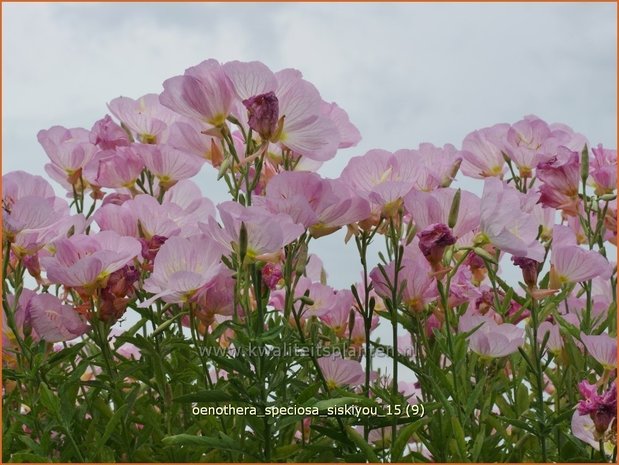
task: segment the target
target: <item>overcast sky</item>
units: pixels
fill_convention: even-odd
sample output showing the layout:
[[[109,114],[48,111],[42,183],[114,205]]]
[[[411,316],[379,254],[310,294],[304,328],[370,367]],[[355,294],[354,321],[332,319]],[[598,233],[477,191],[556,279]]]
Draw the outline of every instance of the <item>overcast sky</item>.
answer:
[[[349,158],[376,147],[392,150],[417,147],[420,142],[459,144],[469,131],[500,122],[514,122],[531,113],[551,122],[563,122],[589,137],[590,143],[616,147],[616,4],[414,4],[128,4],[32,4],[4,3],[3,9],[3,172],[19,169],[42,175],[46,157],[36,140],[38,130],[56,125],[89,127],[106,113],[106,102],[120,95],[136,98],[147,93],[160,92],[162,81],[207,58],[224,60],[261,60],[273,69],[296,67],[318,88],[325,99],[337,102],[359,128],[364,139],[358,147],[344,151],[320,170],[323,175],[336,177]],[[358,278],[358,263],[352,247],[342,248],[340,234],[320,241],[322,254],[333,286],[347,287]],[[217,202],[224,200],[224,189],[214,184],[214,172],[207,164],[196,179],[205,194]]]

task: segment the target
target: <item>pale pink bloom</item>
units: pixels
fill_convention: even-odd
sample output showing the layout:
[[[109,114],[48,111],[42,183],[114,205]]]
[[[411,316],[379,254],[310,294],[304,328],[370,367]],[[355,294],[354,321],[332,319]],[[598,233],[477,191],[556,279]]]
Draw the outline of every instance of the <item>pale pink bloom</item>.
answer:
[[[457,306],[469,301],[476,301],[481,295],[479,288],[472,283],[472,274],[469,268],[465,266],[459,266],[451,281],[449,301],[450,306]]]
[[[531,258],[537,261],[542,262],[544,255],[544,250],[541,244],[536,240],[538,233],[539,224],[535,217],[521,210],[521,195],[517,190],[498,179],[490,178],[485,181],[481,203],[480,230],[485,234],[492,244],[501,250],[510,253],[515,256]]]
[[[286,69],[275,73],[278,85],[275,93],[279,100],[279,115],[284,117],[283,129],[279,137],[280,144],[296,153],[318,161],[325,161],[334,157],[339,144],[340,134],[338,129],[330,118],[322,116],[320,107],[322,102],[320,95],[314,86],[303,79],[301,73],[295,70]]]
[[[558,284],[573,283],[587,281],[597,276],[609,278],[612,272],[610,265],[606,259],[597,251],[586,250],[576,245],[560,245],[556,248],[553,244],[551,255],[551,262]]]
[[[596,428],[594,422],[590,416],[591,415],[582,415],[575,409],[571,422],[571,427],[572,433],[575,437],[588,444],[595,449],[599,451],[599,442],[595,437]],[[615,445],[609,440],[605,440],[603,444],[605,453],[608,456],[612,455]]]
[[[326,382],[330,389],[345,386],[354,386],[363,384],[365,376],[362,366],[358,361],[344,359],[332,356],[318,358],[318,364],[324,377]]]
[[[607,334],[593,335],[587,335],[581,331],[580,338],[581,340],[592,357],[608,370],[616,368],[617,362],[617,339],[609,336]]]
[[[222,229],[213,218],[210,218],[208,224],[200,223],[200,228],[204,234],[209,235],[229,251],[234,252],[238,251],[241,227],[244,223],[247,234],[247,257],[251,259],[262,259],[279,252],[282,247],[296,239],[304,230],[303,226],[296,224],[287,214],[274,214],[259,206],[244,207],[236,202],[228,201],[217,206],[223,225]]]
[[[137,154],[134,147],[126,146],[119,146],[112,150],[106,150],[98,152],[88,164],[84,168],[83,173],[84,177],[91,184],[103,187],[116,188],[126,187],[130,188],[134,186],[135,182],[144,168],[144,162],[141,157]]]
[[[299,301],[294,304],[297,312],[302,311],[301,317],[305,318],[309,318],[313,316],[320,317],[333,311],[341,304],[336,297],[336,290],[329,286],[321,284],[320,282],[312,282],[309,278],[301,277],[298,282],[295,288],[295,297],[299,298],[309,291],[308,297],[312,300],[312,304],[305,304]]]
[[[402,301],[410,311],[422,311],[426,304],[433,300],[438,296],[438,292],[435,279],[432,275],[432,268],[422,254],[418,253],[412,258],[405,257],[402,261],[401,265],[401,269],[398,275],[398,290],[403,289],[402,296]],[[386,280],[378,267],[374,268],[370,274],[371,279],[377,294],[384,299],[391,298],[392,294],[391,289],[395,280],[395,263],[391,262],[384,267],[388,279]]]
[[[210,59],[190,68],[186,69],[184,75],[170,78],[163,83],[164,90],[159,99],[163,105],[182,115],[193,119],[197,119],[212,125],[217,126],[224,124],[231,109],[234,95],[230,80],[226,75],[222,66],[216,60]]]
[[[398,382],[398,391],[406,398],[408,403],[413,404],[422,403],[423,399],[421,388],[419,386],[418,382],[408,382],[400,380]]]
[[[215,314],[227,316],[233,315],[234,311],[234,300],[235,280],[229,271],[223,269],[214,279],[210,286],[206,286],[198,290],[192,300],[198,304],[197,315],[202,321],[212,323]]]
[[[108,105],[109,109],[115,117],[126,125],[129,130],[133,133],[140,142],[150,144],[165,142],[166,138],[166,131],[169,125],[178,119],[178,115],[169,109],[160,104],[158,94],[147,94],[135,100],[127,97],[119,97],[111,101]]]
[[[361,197],[370,201],[373,213],[385,212],[398,207],[402,199],[411,191],[419,174],[417,170],[414,154],[408,150],[400,150],[394,153],[379,149],[374,149],[359,157],[352,157],[342,172],[340,179]]]
[[[168,207],[168,216],[182,229],[181,235],[185,237],[198,233],[199,229],[197,226],[198,222],[207,222],[209,217],[214,217],[216,214],[215,206],[211,200],[203,196],[199,187],[192,180],[181,180],[164,193],[162,204],[164,208]]]
[[[585,136],[579,133],[574,132],[569,126],[561,123],[553,123],[549,125],[551,132],[551,136],[545,141],[542,152],[543,154],[552,156],[556,154],[558,148],[562,146],[570,150],[580,154],[588,142]]]
[[[548,321],[545,321],[539,324],[537,338],[539,343],[543,342],[544,338],[547,333],[549,334],[547,344],[546,346],[551,352],[556,353],[560,352],[563,346],[563,340],[560,333],[560,328],[558,324],[554,324]]]
[[[52,227],[57,223],[69,215],[69,208],[67,203],[63,199],[55,198],[44,198],[29,196],[21,198],[5,208],[3,212],[3,228],[12,238],[16,235],[23,231],[35,230],[40,231]]]
[[[590,160],[590,173],[589,182],[595,187],[596,193],[600,194],[611,193],[617,188],[617,150],[603,148],[602,144],[599,144],[597,148],[592,148],[593,156]]]
[[[134,210],[131,202],[125,202],[119,206],[113,203],[108,203],[97,209],[93,215],[94,220],[102,231],[110,230],[115,232],[122,236],[127,236],[138,237],[138,219]]]
[[[2,201],[4,209],[10,209],[13,203],[18,200],[25,197],[35,197],[49,199],[54,199],[56,196],[52,187],[43,177],[34,175],[23,171],[13,171],[2,175]]]
[[[418,175],[414,185],[415,189],[422,191],[430,191],[443,187],[448,187],[453,180],[457,170],[462,162],[462,152],[458,151],[452,144],[446,144],[441,148],[429,143],[422,143],[417,150],[412,150],[411,154],[417,167]]]
[[[466,136],[463,142],[462,149],[462,154],[463,160],[461,166],[461,172],[467,176],[480,179],[488,177],[502,177],[505,170],[505,162],[503,156],[505,138],[510,127],[508,124],[498,124],[491,127],[481,129],[473,132]]]
[[[177,223],[172,219],[173,211],[179,209],[170,203],[160,204],[156,199],[149,195],[144,194],[136,196],[132,201],[125,202],[126,206],[139,223],[140,229],[145,239],[150,239],[155,236],[169,237],[181,234],[181,229]]]
[[[531,178],[533,169],[537,166],[543,144],[551,135],[550,129],[547,123],[540,119],[531,115],[514,124],[508,129],[504,146],[506,154],[515,164],[519,169],[521,177]]]
[[[448,224],[450,212],[456,190],[451,188],[441,188],[430,192],[420,192],[413,189],[404,199],[404,205],[406,209],[411,215],[418,231],[422,230],[431,225],[437,223]],[[475,195],[467,191],[461,191],[461,197],[456,224],[453,229],[453,233],[458,239],[468,233],[479,228],[480,218],[480,199]]]
[[[580,179],[580,169],[579,154],[561,146],[557,150],[556,155],[543,162],[539,163],[537,167],[536,174],[539,180],[543,183],[539,189],[541,193],[540,202],[547,206],[564,210],[566,213],[574,215],[577,213],[578,198],[578,191]]]
[[[561,303],[562,311],[567,314],[561,316],[567,319],[569,317],[575,317],[570,318],[574,325],[578,328],[585,317],[587,302],[585,297],[580,297],[570,296]],[[589,316],[590,320],[591,328],[596,329],[607,319],[609,307],[612,302],[612,296],[610,299],[606,296],[598,294],[597,295],[594,290],[592,298],[592,304]],[[594,278],[592,287],[595,289],[595,281],[601,281],[610,282],[599,278]]]
[[[140,307],[149,307],[157,298],[169,303],[183,303],[190,299],[201,288],[207,288],[215,283],[215,279],[224,269],[220,261],[222,249],[216,242],[204,236],[195,236],[190,238],[174,237],[169,238],[160,248],[154,262],[154,272],[144,281],[144,290],[154,294],[151,298],[140,304]]]
[[[313,281],[326,282],[327,278],[327,274],[324,268],[323,262],[318,255],[314,254],[309,254],[307,264],[304,271],[304,275],[311,279]]]
[[[245,100],[255,96],[273,91],[277,88],[277,80],[273,72],[267,66],[260,62],[256,61],[248,62],[232,61],[224,64],[223,68],[226,75],[230,81],[235,92],[239,100]]]
[[[349,148],[357,145],[361,139],[361,135],[358,129],[350,122],[348,114],[335,103],[336,102],[329,103],[322,101],[320,109],[322,115],[330,119],[335,125],[339,133],[340,138],[338,148]]]
[[[71,189],[71,185],[76,183],[82,168],[91,160],[99,148],[90,142],[90,132],[81,128],[67,129],[60,126],[55,126],[47,130],[42,130],[36,135],[40,144],[41,144],[52,163],[45,165],[45,170],[52,178],[60,183],[66,188]]]
[[[322,179],[318,174],[305,172],[282,172],[271,179],[267,187],[265,206],[274,213],[286,213],[296,222],[301,224],[310,230],[315,237],[331,233],[345,225],[354,223],[368,217],[370,213],[368,202],[354,195],[345,184],[337,180]]]
[[[201,132],[213,127],[197,120],[189,119],[181,121],[177,121],[170,126],[167,144],[185,153],[198,156],[208,161],[214,166],[221,164],[223,153],[221,147],[221,142],[217,139]]]
[[[112,273],[129,263],[141,253],[141,245],[135,238],[120,236],[112,231],[103,231],[92,235],[77,234],[67,238],[60,239],[54,242],[55,254],[51,257],[44,257],[40,259],[41,264],[46,271],[48,278],[51,282],[71,287],[95,288]]]
[[[72,306],[63,304],[58,298],[50,294],[39,294],[32,297],[29,303],[29,317],[33,328],[38,336],[48,342],[53,342],[68,341],[80,336],[89,330],[89,326],[84,322]]]
[[[140,147],[139,154],[148,170],[157,177],[161,186],[170,187],[180,180],[191,178],[199,172],[205,160],[194,155],[188,154],[172,147],[168,145],[144,145]]]
[[[349,325],[354,298],[351,291],[345,289],[345,290],[336,291],[334,298],[333,296],[334,304],[327,312],[324,312],[318,317],[326,326],[330,328],[340,337],[344,337],[348,335]]]
[[[524,330],[512,324],[498,324],[491,318],[466,312],[459,320],[459,330],[462,332],[468,332],[473,330],[479,326],[479,328],[469,336],[469,346],[471,350],[483,357],[491,357],[489,358],[503,357],[515,352],[518,348],[524,344]]]
[[[127,146],[131,144],[128,134],[122,127],[115,123],[108,114],[104,118],[94,123],[90,133],[90,142],[96,145],[103,150],[112,150],[120,146]]]

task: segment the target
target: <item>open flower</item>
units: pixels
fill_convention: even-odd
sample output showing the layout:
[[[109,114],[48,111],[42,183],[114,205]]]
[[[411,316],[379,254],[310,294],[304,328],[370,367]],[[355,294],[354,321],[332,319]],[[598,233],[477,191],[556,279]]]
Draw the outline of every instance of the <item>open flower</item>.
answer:
[[[612,271],[608,262],[601,254],[596,251],[586,250],[576,245],[560,245],[552,248],[551,263],[552,266],[551,275],[552,284],[554,288],[566,283],[574,283],[586,281],[598,276],[609,277]]]
[[[56,296],[49,294],[40,294],[33,296],[29,304],[29,315],[32,326],[38,336],[48,342],[55,342],[68,341],[80,336],[90,329],[88,325],[84,322],[73,307],[62,303]]]
[[[51,257],[44,257],[40,259],[41,264],[46,271],[48,279],[53,283],[62,284],[69,287],[78,287],[90,291],[101,286],[109,275],[127,264],[140,254],[141,248],[139,241],[131,237],[123,237],[112,231],[104,231],[91,235],[77,234],[67,238],[60,239],[54,242],[55,254]]]
[[[150,277],[144,282],[144,289],[156,295],[139,305],[146,308],[154,301],[160,298],[169,303],[182,303],[192,298],[197,291],[202,288],[206,289],[215,282],[215,279],[224,269],[220,261],[223,249],[219,244],[203,236],[199,236],[191,238],[171,237],[160,248],[154,261],[154,270]]]
[[[524,212],[521,208],[521,194],[512,187],[495,178],[490,178],[485,180],[481,204],[480,229],[494,246],[515,256],[531,258],[540,262],[544,259],[544,249],[537,239],[539,224],[534,215]]]
[[[183,75],[170,78],[163,83],[164,90],[159,99],[161,104],[184,116],[206,122],[214,126],[218,126],[223,124],[230,112],[233,100],[233,93],[230,82],[221,65],[216,60],[210,59],[187,69]]]
[[[179,118],[177,114],[159,103],[159,96],[156,94],[147,94],[135,100],[127,97],[119,97],[111,101],[108,105],[109,110],[134,134],[140,142],[148,144],[153,144],[165,142],[166,134],[169,125]]]
[[[507,133],[510,127],[508,124],[497,124],[497,125],[475,131],[466,136],[463,142],[462,149],[462,154],[463,160],[461,166],[461,171],[467,176],[479,179],[490,177],[502,177],[505,169],[505,162],[503,157],[504,143]]]
[[[603,366],[607,369],[615,369],[617,362],[617,339],[604,334],[596,335],[587,335],[581,332],[580,338],[590,355]]]
[[[318,363],[327,384],[332,389],[344,386],[355,386],[363,383],[365,375],[362,366],[358,361],[345,359],[334,356],[327,356],[318,359]]]
[[[467,312],[459,319],[459,331],[464,332],[471,331],[479,326],[469,337],[469,346],[472,351],[483,357],[494,358],[506,356],[518,350],[518,348],[524,344],[524,330],[512,324],[498,324],[491,318],[477,315]]]
[[[223,225],[222,229],[212,217],[207,224],[201,222],[200,229],[217,241],[226,249],[231,252],[239,252],[241,244],[241,230],[243,226],[247,234],[246,257],[250,259],[269,260],[274,254],[279,253],[280,249],[303,233],[304,227],[297,224],[286,214],[273,214],[261,207],[257,206],[244,207],[234,201],[228,201],[217,205]]]

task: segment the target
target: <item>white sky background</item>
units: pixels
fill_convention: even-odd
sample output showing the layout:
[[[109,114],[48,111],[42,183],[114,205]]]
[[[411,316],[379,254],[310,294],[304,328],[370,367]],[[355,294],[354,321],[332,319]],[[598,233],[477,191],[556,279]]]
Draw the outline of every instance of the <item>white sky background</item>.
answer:
[[[162,91],[162,81],[205,59],[263,61],[274,70],[290,67],[300,69],[326,99],[340,104],[360,130],[364,139],[358,147],[343,151],[320,170],[322,175],[336,178],[351,156],[361,155],[371,148],[415,148],[422,142],[460,146],[465,135],[475,129],[501,122],[514,122],[531,113],[551,122],[564,122],[587,136],[591,143],[616,148],[616,4],[594,4],[146,4],[9,4],[3,4],[3,173],[19,169],[43,175],[46,156],[36,140],[37,131],[56,125],[89,127],[107,113],[105,103],[120,95],[136,98],[147,93]],[[319,240],[316,245],[335,288],[347,287],[359,278],[359,267],[353,243],[344,248],[341,233]],[[206,164],[196,179],[205,194],[218,203],[226,198],[223,184],[215,185],[215,170]]]

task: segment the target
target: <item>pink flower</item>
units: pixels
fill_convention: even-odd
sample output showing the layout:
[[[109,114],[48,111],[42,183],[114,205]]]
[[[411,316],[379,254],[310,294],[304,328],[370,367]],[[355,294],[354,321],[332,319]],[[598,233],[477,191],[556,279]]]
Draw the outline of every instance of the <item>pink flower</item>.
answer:
[[[604,334],[596,335],[587,335],[581,332],[580,337],[581,340],[592,357],[607,369],[614,369],[617,364],[617,339]]]
[[[552,352],[556,354],[560,352],[563,346],[563,340],[560,333],[560,329],[559,325],[546,321],[540,324],[538,328],[538,333],[537,338],[539,343],[541,344],[546,336],[546,334],[549,334],[547,343],[546,347]]]
[[[505,143],[505,152],[518,168],[520,176],[524,178],[531,178],[533,170],[539,162],[539,157],[544,143],[551,135],[551,131],[547,123],[540,119],[534,116],[529,116],[514,124],[507,131]]]
[[[304,229],[301,225],[295,224],[287,214],[273,214],[259,206],[244,207],[233,201],[219,203],[218,209],[224,226],[223,230],[212,217],[207,224],[201,223],[200,227],[203,233],[211,236],[230,252],[238,251],[241,228],[243,224],[247,232],[247,258],[260,260],[269,258],[274,254],[279,253],[281,248],[301,235]]]
[[[372,212],[386,214],[398,209],[404,198],[410,192],[419,174],[416,168],[414,155],[409,150],[400,150],[394,153],[374,148],[362,156],[351,158],[347,165],[342,172],[340,179],[361,197],[370,201]]]
[[[497,124],[497,125],[475,131],[466,136],[463,142],[462,151],[462,155],[463,159],[461,167],[461,171],[467,176],[480,179],[488,177],[502,177],[505,169],[505,164],[503,156],[504,144],[505,139],[510,126],[507,124]]]
[[[14,202],[25,197],[35,197],[49,199],[55,199],[56,196],[52,187],[43,177],[33,175],[23,171],[13,171],[2,175],[2,197],[3,209],[10,210]]]
[[[480,327],[469,336],[469,346],[472,351],[483,357],[497,358],[506,356],[518,350],[518,348],[524,344],[524,330],[512,324],[497,324],[493,319],[467,312],[459,319],[459,330],[462,332],[470,332],[478,326]]]
[[[267,187],[265,206],[274,213],[286,213],[296,222],[310,229],[313,236],[318,237],[328,234],[347,224],[351,224],[369,217],[369,204],[364,200],[354,195],[345,184],[337,180],[322,179],[318,174],[305,172],[282,172],[272,178]]]
[[[337,129],[339,134],[339,140],[338,148],[349,148],[357,145],[361,139],[361,136],[359,131],[350,121],[347,113],[334,102],[328,103],[323,101],[320,108],[321,114],[331,120]]]
[[[332,356],[318,358],[318,364],[329,388],[332,389],[346,385],[351,386],[361,385],[364,381],[365,375],[360,363],[354,360],[348,360]]]
[[[432,270],[428,262],[421,254],[417,253],[411,258],[403,258],[398,278],[398,288],[403,289],[402,296],[403,302],[410,311],[421,311],[427,303],[434,299],[438,296],[438,291],[436,287],[435,279],[432,275]],[[395,280],[395,262],[390,262],[384,269],[388,279],[385,279],[378,266],[371,271],[370,276],[376,293],[384,299],[391,298],[392,294],[391,289]]]
[[[494,246],[515,256],[531,258],[541,262],[544,256],[544,250],[541,244],[536,240],[538,233],[538,222],[534,216],[522,211],[520,193],[499,179],[489,178],[484,182],[484,189],[481,202],[480,229]]]
[[[85,167],[83,172],[85,177],[91,184],[103,187],[118,188],[124,187],[128,188],[132,188],[140,175],[144,167],[144,163],[142,159],[136,152],[135,147],[125,146],[119,146],[112,150],[99,151]]]
[[[211,126],[196,120],[187,119],[183,121],[177,121],[170,126],[167,144],[185,153],[197,156],[203,158],[216,167],[220,166],[223,160],[223,152],[221,146],[221,141],[213,137],[203,134],[202,131],[208,130]]]
[[[594,436],[597,436],[594,422],[589,415],[580,415],[576,409],[572,417],[571,425],[572,433],[575,437],[588,444],[596,450],[599,450],[599,440]],[[612,441],[606,439],[603,443],[604,450],[607,456],[612,455],[615,446]]]
[[[325,325],[333,330],[338,337],[346,337],[350,321],[354,298],[351,291],[344,289],[335,292],[334,304],[330,310],[319,316],[320,319]],[[355,326],[358,324],[355,321]]]
[[[551,257],[553,284],[558,285],[587,281],[597,276],[609,277],[612,272],[608,261],[597,251],[586,250],[576,245],[560,245],[556,247],[553,246]]]
[[[191,178],[199,172],[205,160],[196,156],[180,151],[168,145],[144,145],[140,147],[139,154],[148,170],[157,177],[161,186],[167,188],[171,187],[180,180]]]
[[[272,93],[269,128],[268,135],[272,136],[272,121],[275,114],[275,98],[278,104],[278,117],[283,119],[283,125],[276,142],[295,153],[319,161],[325,161],[333,158],[339,146],[348,146],[350,141],[341,142],[341,137],[350,138],[350,125],[339,111],[334,118],[331,112],[323,107],[323,102],[316,88],[302,78],[302,74],[298,70],[286,69],[273,74],[264,64],[257,62],[244,63],[238,62],[228,62],[223,67],[239,99],[249,102],[251,98]]]
[[[547,206],[563,210],[567,213],[573,215],[577,214],[578,196],[578,190],[580,179],[580,166],[578,153],[570,150],[562,146],[558,147],[556,155],[544,162],[538,164],[536,174],[539,180],[544,182],[540,188],[541,195],[540,202]]]
[[[161,105],[157,94],[147,94],[136,100],[125,97],[119,97],[113,100],[108,104],[108,108],[116,118],[125,124],[127,128],[135,134],[140,142],[147,144],[152,144],[165,142],[165,134],[168,127],[171,123],[178,119],[178,115]]]
[[[230,316],[234,314],[234,297],[235,281],[230,272],[224,271],[217,275],[212,283],[199,289],[192,300],[198,304],[197,314],[198,318],[203,322],[208,325],[212,324],[216,315]]]
[[[222,249],[217,243],[204,236],[199,236],[190,238],[171,237],[160,248],[154,261],[154,272],[144,281],[144,290],[156,295],[139,305],[142,307],[149,307],[157,298],[169,303],[183,303],[190,299],[201,288],[207,288],[214,283],[215,279],[224,269],[220,261]]]
[[[68,341],[76,338],[87,332],[90,328],[81,318],[74,308],[68,305],[63,304],[58,298],[50,294],[39,294],[32,297],[29,303],[29,317],[33,328],[38,336],[48,342],[53,342]]]
[[[97,209],[93,215],[94,220],[102,231],[110,230],[115,232],[122,236],[127,236],[138,237],[138,221],[136,215],[129,202],[125,202],[119,206],[113,203],[108,203]]]
[[[456,190],[451,188],[440,188],[429,192],[420,192],[413,189],[404,199],[404,204],[407,210],[411,215],[418,230],[422,230],[433,224],[437,223],[448,224],[450,212]],[[461,197],[457,220],[453,229],[453,233],[458,239],[479,227],[480,217],[480,199],[475,195],[467,191],[461,191]]]
[[[91,289],[98,287],[113,272],[123,267],[140,254],[141,244],[133,237],[122,237],[112,231],[104,231],[91,235],[77,234],[67,238],[60,239],[54,242],[55,254],[51,257],[44,257],[39,260],[47,273],[47,277],[51,282],[71,287]]]
[[[71,185],[77,184],[83,167],[90,161],[98,150],[98,147],[90,142],[90,132],[81,128],[67,129],[60,126],[55,126],[47,130],[41,130],[37,135],[38,141],[43,147],[45,151],[52,163],[45,166],[46,172],[54,179],[60,183],[66,188],[71,189]]]
[[[452,144],[446,144],[441,148],[429,143],[421,143],[418,150],[412,150],[411,154],[417,167],[418,175],[414,185],[415,189],[422,191],[430,191],[443,187],[447,187],[451,184],[462,161],[462,152],[458,151]]]
[[[617,186],[617,151],[610,149],[604,149],[601,143],[597,148],[592,149],[594,157],[590,161],[590,180],[595,188],[597,194],[613,193]]]
[[[115,123],[109,115],[106,115],[103,119],[96,121],[90,133],[90,142],[96,145],[103,150],[112,150],[120,146],[126,146],[130,145],[129,137],[126,131],[122,127]]]
[[[186,69],[184,75],[167,79],[163,84],[164,90],[159,99],[161,104],[186,117],[197,119],[216,126],[223,125],[231,110],[233,99],[233,92],[230,81],[221,65],[216,60],[210,59],[190,68]]]

